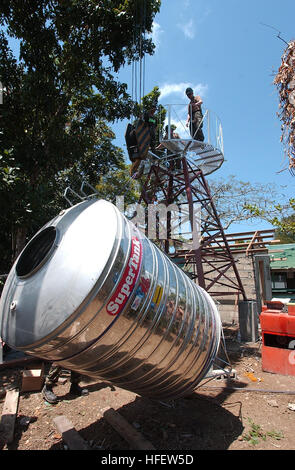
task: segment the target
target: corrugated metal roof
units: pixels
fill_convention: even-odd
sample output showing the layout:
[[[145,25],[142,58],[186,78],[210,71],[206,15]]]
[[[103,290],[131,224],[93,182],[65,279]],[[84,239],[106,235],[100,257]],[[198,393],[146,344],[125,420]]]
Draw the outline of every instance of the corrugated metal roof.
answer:
[[[267,247],[270,257],[270,265],[271,269],[295,269],[295,243],[293,244],[288,244],[268,245]]]

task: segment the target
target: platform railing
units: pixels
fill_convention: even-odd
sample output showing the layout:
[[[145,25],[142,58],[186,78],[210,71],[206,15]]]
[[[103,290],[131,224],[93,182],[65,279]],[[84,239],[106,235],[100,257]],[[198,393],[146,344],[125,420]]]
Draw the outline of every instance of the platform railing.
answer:
[[[168,125],[168,131],[165,137],[165,129],[163,134],[159,135],[159,141],[161,142],[167,138],[173,139],[171,130],[173,125],[176,126],[175,132],[179,135],[180,139],[190,141],[194,136],[194,140],[196,140],[196,131],[193,137],[190,132],[190,125],[186,125],[188,114],[188,104],[168,104],[166,105],[162,105],[166,116],[164,124],[164,130]],[[203,116],[199,126],[196,130],[197,131],[201,128],[204,135],[204,143],[208,144],[224,153],[223,138],[223,131],[221,121],[217,114],[211,110],[202,108]],[[192,115],[190,115],[190,120],[192,120]]]

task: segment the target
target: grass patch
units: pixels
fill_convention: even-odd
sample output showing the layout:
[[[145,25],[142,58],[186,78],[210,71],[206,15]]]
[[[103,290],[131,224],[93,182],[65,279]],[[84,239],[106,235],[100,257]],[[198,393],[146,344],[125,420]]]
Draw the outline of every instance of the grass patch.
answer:
[[[284,436],[282,432],[280,431],[275,431],[275,430],[264,432],[261,426],[257,424],[255,424],[251,418],[248,418],[250,428],[249,432],[243,435],[243,440],[247,441],[250,444],[254,446],[258,444],[261,440],[265,441],[268,437],[272,439],[279,440],[281,440]]]

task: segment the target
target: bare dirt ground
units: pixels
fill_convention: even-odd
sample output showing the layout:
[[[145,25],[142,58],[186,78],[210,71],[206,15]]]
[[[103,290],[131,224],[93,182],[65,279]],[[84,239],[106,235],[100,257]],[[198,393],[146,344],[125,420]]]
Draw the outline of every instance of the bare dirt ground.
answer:
[[[261,343],[241,343],[237,341],[237,330],[233,328],[225,332],[227,349],[231,363],[237,374],[234,379],[225,379],[203,380],[202,386],[189,397],[170,402],[155,401],[109,385],[101,381],[94,382],[84,377],[82,384],[88,388],[89,396],[76,398],[69,395],[69,375],[66,370],[63,375],[68,380],[64,383],[58,383],[54,390],[59,397],[58,405],[50,405],[44,401],[40,392],[21,393],[15,427],[14,441],[10,444],[2,446],[4,450],[67,450],[66,445],[54,424],[53,419],[59,415],[64,415],[72,422],[75,428],[92,449],[111,450],[128,450],[132,449],[128,443],[102,416],[102,411],[109,407],[114,408],[158,450],[292,450],[295,446],[295,377],[262,372],[261,361]],[[0,414],[3,407],[6,389],[19,385],[22,368],[0,370]],[[232,387],[242,387],[244,391],[235,391]],[[293,391],[294,395],[274,392],[284,392]]]

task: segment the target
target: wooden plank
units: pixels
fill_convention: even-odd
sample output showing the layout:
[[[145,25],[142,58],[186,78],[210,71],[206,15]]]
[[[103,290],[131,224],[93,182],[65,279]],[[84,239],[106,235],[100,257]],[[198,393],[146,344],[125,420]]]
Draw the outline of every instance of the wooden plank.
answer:
[[[252,253],[253,253],[257,251],[266,251],[268,252],[267,248],[264,246],[263,246],[259,248],[251,248],[253,249],[249,252]],[[245,253],[245,250],[243,250],[231,249],[230,251],[232,254]]]
[[[230,248],[241,247],[248,247],[250,244],[251,243],[251,246],[258,245],[269,245],[274,243],[278,241],[279,240],[267,241],[255,241],[249,243],[245,242],[237,243],[230,243],[227,239],[228,245]],[[223,247],[225,246],[223,242],[224,241],[213,240],[213,243],[209,245],[208,246],[208,247],[213,248]],[[217,244],[218,242],[218,246]]]
[[[258,232],[256,231],[253,236],[249,244],[249,245],[246,250],[246,256],[248,256],[249,250],[250,250],[252,245],[253,245],[254,241],[257,236]]]
[[[238,232],[225,234],[227,238],[228,237],[234,236],[241,237],[242,239],[243,235],[252,235],[256,232],[254,231],[249,231],[247,232]],[[263,230],[258,230],[259,234],[265,234],[275,232],[275,229],[267,229]]]
[[[5,444],[13,442],[14,434],[15,422],[18,410],[19,398],[19,392],[18,388],[13,390],[9,390],[7,391],[3,409],[2,414],[0,426],[0,441]]]
[[[9,368],[13,368],[33,363],[40,362],[40,359],[33,357],[25,357],[17,359],[8,361],[5,361],[1,364],[0,362],[0,370]]]
[[[133,450],[155,450],[155,447],[150,442],[145,439],[141,433],[136,430],[133,426],[128,423],[128,421],[124,418],[116,411],[112,407],[103,412],[103,416],[110,425],[130,444]]]
[[[69,446],[70,450],[89,450],[90,448],[87,443],[79,434],[77,430],[75,429],[73,425],[65,416],[61,415],[62,416],[58,416],[53,420],[58,430],[66,444]]]

